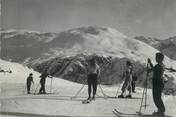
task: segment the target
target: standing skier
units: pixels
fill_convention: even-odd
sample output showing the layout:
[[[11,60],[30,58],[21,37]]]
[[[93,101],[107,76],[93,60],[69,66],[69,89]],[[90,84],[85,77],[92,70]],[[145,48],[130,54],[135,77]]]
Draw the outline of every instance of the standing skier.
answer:
[[[132,85],[131,87],[132,81],[132,65],[130,61],[126,61],[126,69],[124,75],[123,73],[123,77],[125,77],[125,81],[124,82],[121,90],[122,90],[121,96],[120,94],[118,97],[119,98],[124,98],[124,93],[127,87],[129,92],[129,95],[126,96],[126,98],[132,98],[131,91],[132,93]]]
[[[95,100],[95,96],[97,88],[97,79],[99,75],[99,67],[96,63],[95,59],[93,57],[90,61],[90,65],[88,67],[88,76],[86,77],[88,77],[87,81],[88,85],[88,94],[89,96],[87,100],[91,100],[91,86],[93,86],[93,95],[92,100]]]
[[[160,115],[162,116],[166,114],[164,114],[165,112],[165,108],[162,98],[161,99],[163,88],[164,90],[164,81],[163,77],[164,71],[164,64],[163,66],[164,55],[161,53],[156,53],[156,57],[155,58],[157,63],[154,67],[150,59],[148,59],[148,62],[151,68],[152,69],[148,69],[149,73],[151,71],[153,71],[153,80],[152,78],[153,89],[152,87],[153,99],[155,104],[158,109],[158,111],[157,112],[153,112],[154,115]]]
[[[40,81],[41,87],[39,91],[39,94],[46,94],[45,87],[46,78],[50,75],[46,72],[45,71],[42,75],[41,73],[40,79],[41,77]]]
[[[27,83],[26,81],[27,89],[27,93],[30,94],[31,83],[35,84],[34,83],[33,78],[33,74],[31,72],[27,78]]]

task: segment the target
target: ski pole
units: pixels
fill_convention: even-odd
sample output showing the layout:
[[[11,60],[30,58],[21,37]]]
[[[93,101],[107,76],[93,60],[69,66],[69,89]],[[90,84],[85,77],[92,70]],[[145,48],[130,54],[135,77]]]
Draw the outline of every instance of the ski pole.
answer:
[[[25,90],[24,88],[23,93],[25,93],[27,89],[27,86],[25,86]]]
[[[34,84],[32,82],[31,88],[32,90],[31,91],[35,90],[34,89]]]
[[[146,110],[147,102],[147,93],[148,81],[148,73],[147,71],[146,80],[146,86],[145,99],[145,108]],[[147,65],[147,70],[148,68],[148,63]]]
[[[101,86],[100,85],[99,83],[99,87],[105,99],[107,98],[107,96],[104,92]]]
[[[146,94],[147,96],[147,83],[148,77],[148,73],[147,71],[145,83],[144,85],[145,85],[143,89],[142,98],[140,107],[139,112],[140,115],[141,113],[141,111],[143,106],[144,96],[145,98],[145,105],[144,105],[146,109],[147,98]],[[148,68],[148,62],[147,64],[147,70]]]
[[[76,96],[71,97],[71,99],[77,97],[78,95],[84,87],[85,85],[84,83],[79,91],[78,89],[78,92],[74,95]]]
[[[50,93],[52,93],[52,82],[53,78],[51,78],[50,89]]]
[[[143,105],[143,101],[145,93],[145,87],[143,90],[141,103],[140,105],[139,114],[141,114],[142,107]]]
[[[120,90],[121,85],[119,85],[119,87],[117,89],[115,97],[116,98],[118,94],[119,88]]]
[[[36,88],[34,94],[36,94],[36,92],[39,86],[39,83],[38,83]]]

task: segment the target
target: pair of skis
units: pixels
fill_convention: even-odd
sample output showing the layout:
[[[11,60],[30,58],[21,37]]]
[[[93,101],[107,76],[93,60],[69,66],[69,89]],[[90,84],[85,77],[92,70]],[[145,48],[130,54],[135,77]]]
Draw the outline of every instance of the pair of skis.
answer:
[[[163,115],[159,115],[147,114],[143,114],[138,112],[134,113],[133,114],[120,112],[116,109],[114,109],[113,112],[117,117],[171,117],[173,116]]]
[[[117,109],[114,109],[112,112],[118,117],[136,117],[137,114],[132,114],[119,112]]]

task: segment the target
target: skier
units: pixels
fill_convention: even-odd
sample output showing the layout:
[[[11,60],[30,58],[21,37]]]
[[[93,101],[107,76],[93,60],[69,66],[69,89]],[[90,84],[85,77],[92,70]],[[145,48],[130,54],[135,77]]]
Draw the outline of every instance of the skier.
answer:
[[[27,87],[27,93],[30,94],[31,83],[35,84],[34,83],[33,78],[33,74],[31,72],[27,78],[27,83],[26,81]]]
[[[150,59],[148,59],[148,62],[151,68],[147,70],[149,71],[147,72],[153,71],[153,77],[152,82],[153,86],[152,91],[153,95],[153,99],[155,104],[158,109],[158,111],[157,112],[153,112],[154,115],[159,115],[164,116],[165,114],[165,108],[162,98],[161,99],[163,88],[164,90],[164,81],[163,77],[164,71],[164,64],[163,66],[164,55],[161,53],[156,53],[156,55],[155,59],[157,63],[154,67]]]
[[[132,63],[130,61],[126,61],[126,69],[124,73],[123,72],[123,77],[125,77],[125,81],[124,82],[121,90],[122,90],[121,96],[120,94],[118,97],[119,98],[124,98],[124,93],[127,87],[129,92],[129,95],[126,96],[126,98],[132,98],[131,91],[132,93],[132,85],[131,87],[132,81]]]
[[[0,72],[4,72],[5,75],[7,73],[5,72],[12,73],[12,71],[11,70],[7,71],[1,69]]]
[[[50,75],[46,72],[45,71],[42,75],[41,73],[40,79],[41,77],[40,82],[41,87],[39,91],[39,94],[46,94],[45,87],[46,78]]]
[[[90,66],[88,66],[88,72],[87,70],[88,74],[87,78],[88,88],[88,92],[89,98],[88,96],[87,100],[95,100],[95,96],[97,88],[97,79],[99,75],[100,71],[99,72],[99,67],[96,63],[95,59],[93,57],[90,61]],[[93,86],[93,96],[91,99],[91,86]]]

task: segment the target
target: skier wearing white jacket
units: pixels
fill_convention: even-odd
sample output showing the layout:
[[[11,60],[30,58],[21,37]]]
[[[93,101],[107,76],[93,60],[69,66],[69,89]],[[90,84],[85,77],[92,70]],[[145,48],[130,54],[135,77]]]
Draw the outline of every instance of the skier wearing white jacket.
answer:
[[[132,82],[132,65],[130,61],[127,61],[126,64],[126,69],[123,77],[125,77],[125,81],[124,82],[121,90],[122,90],[121,96],[120,94],[118,97],[119,98],[124,98],[124,95],[123,95],[126,89],[127,88],[129,92],[129,95],[125,96],[128,98],[132,98],[131,91],[132,93],[132,84],[131,86]]]

